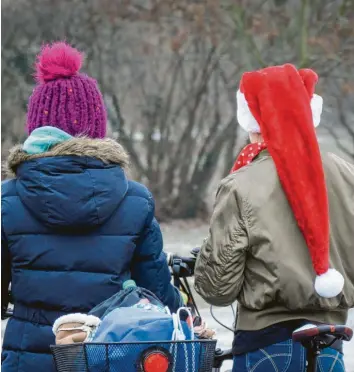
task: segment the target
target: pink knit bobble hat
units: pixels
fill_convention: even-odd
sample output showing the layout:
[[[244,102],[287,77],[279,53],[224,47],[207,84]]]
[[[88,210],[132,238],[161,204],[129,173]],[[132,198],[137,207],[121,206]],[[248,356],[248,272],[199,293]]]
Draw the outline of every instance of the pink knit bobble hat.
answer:
[[[87,136],[93,138],[102,138],[106,136],[107,116],[102,95],[95,80],[86,75],[79,73],[82,64],[83,56],[80,52],[64,42],[58,42],[44,46],[37,58],[35,67],[37,84],[29,100],[26,128],[29,135],[37,127],[50,126],[58,128],[74,136]]]

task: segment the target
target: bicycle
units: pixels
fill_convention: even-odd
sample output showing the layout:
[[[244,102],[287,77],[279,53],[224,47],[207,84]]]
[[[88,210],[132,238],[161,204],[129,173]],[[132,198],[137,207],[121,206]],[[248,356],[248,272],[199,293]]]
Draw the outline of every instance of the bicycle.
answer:
[[[153,342],[139,342],[123,344],[97,344],[93,343],[57,346],[51,347],[58,372],[109,372],[117,371],[109,364],[109,353],[116,353],[125,348],[135,348],[140,355],[134,365],[137,372],[172,372],[174,363],[173,354],[168,349],[174,346],[176,352],[186,346],[195,344],[195,350],[200,354],[199,359],[204,358],[203,365],[196,371],[201,372],[220,372],[224,362],[233,358],[231,349],[227,350],[215,349],[216,341],[205,341],[200,340],[196,341]],[[353,335],[353,330],[343,325],[313,325],[301,328],[293,332],[293,341],[301,343],[307,349],[307,372],[317,372],[317,359],[323,349],[331,346],[336,340],[350,341]],[[189,300],[188,306],[194,316],[194,325],[200,324],[201,319],[199,310],[187,279],[194,276],[194,268],[199,249],[195,248],[191,253],[191,257],[184,257],[172,254],[168,255],[168,263],[171,269],[174,285],[186,293]],[[88,367],[90,355],[95,361],[104,357],[107,364],[105,370],[92,369]],[[189,372],[189,369],[179,369],[175,372]],[[213,317],[221,326],[227,327],[216,319],[211,311]],[[6,317],[11,317],[13,312],[7,312]]]
[[[306,326],[294,331],[292,336],[293,342],[300,342],[307,351],[307,372],[317,372],[317,361],[322,349],[332,346],[337,340],[350,341],[353,335],[353,330],[345,325],[329,325],[323,324],[321,325],[312,325]],[[174,285],[186,292],[191,300],[189,305],[196,314],[200,317],[199,311],[194,299],[193,294],[186,278],[194,276],[194,268],[196,259],[199,252],[199,248],[194,248],[191,252],[192,257],[187,258],[173,255],[169,258],[169,264],[171,267],[174,280]],[[233,360],[232,350],[226,350],[216,349],[214,359],[212,372],[217,372],[221,371],[221,367],[226,360]],[[221,326],[228,328],[217,320],[213,315],[211,306],[210,310],[213,317]],[[182,284],[180,278],[184,279]]]

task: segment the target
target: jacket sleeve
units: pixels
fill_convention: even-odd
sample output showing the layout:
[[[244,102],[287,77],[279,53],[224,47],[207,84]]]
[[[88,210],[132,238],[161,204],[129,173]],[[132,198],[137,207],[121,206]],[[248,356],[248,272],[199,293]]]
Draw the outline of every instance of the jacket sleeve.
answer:
[[[243,276],[246,258],[246,252],[248,248],[248,239],[247,228],[244,215],[248,212],[244,208],[243,203],[236,193],[233,179],[227,178],[221,184],[217,193],[215,207],[212,215],[209,233],[202,246],[196,263],[195,272],[195,288],[205,301],[212,305],[219,306],[227,306],[233,303],[238,296],[243,284]]]
[[[1,232],[1,319],[4,319],[4,316],[7,310],[8,305],[10,300],[9,295],[9,285],[11,281],[11,262],[10,253],[8,247],[8,242],[2,227]]]
[[[149,202],[150,210],[143,234],[137,246],[133,260],[131,269],[132,273],[132,277],[135,281],[137,285],[147,289],[155,294],[166,307],[167,305],[172,312],[176,312],[179,307],[183,306],[183,302],[178,289],[171,284],[171,276],[167,261],[167,257],[163,250],[163,242],[162,235],[159,224],[154,217],[154,202],[152,196]]]

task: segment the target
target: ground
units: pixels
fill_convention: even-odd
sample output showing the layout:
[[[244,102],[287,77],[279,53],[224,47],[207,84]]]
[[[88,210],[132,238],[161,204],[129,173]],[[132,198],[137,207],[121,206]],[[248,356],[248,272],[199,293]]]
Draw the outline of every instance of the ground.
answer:
[[[165,250],[182,255],[188,255],[190,250],[194,247],[200,246],[207,233],[207,225],[194,222],[180,222],[162,226],[165,244]],[[232,339],[233,336],[231,332],[223,328],[213,320],[209,312],[209,308],[201,299],[197,297],[197,301],[200,306],[202,316],[206,319],[209,326],[217,331],[217,337],[219,345],[222,349],[227,349],[231,347]],[[353,341],[345,344],[345,362],[347,372],[354,372],[354,338]],[[214,311],[215,316],[228,326],[232,328],[233,319],[232,308],[216,308]],[[354,308],[350,313],[348,324],[352,327],[354,327]],[[223,370],[231,368],[231,362],[224,366]],[[2,322],[2,334],[5,327],[5,322]]]

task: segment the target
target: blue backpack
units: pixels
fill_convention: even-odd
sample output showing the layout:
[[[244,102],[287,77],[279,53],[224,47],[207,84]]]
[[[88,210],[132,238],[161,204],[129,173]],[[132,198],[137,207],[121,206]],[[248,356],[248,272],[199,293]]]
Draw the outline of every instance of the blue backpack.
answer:
[[[137,286],[133,280],[128,280],[123,283],[123,290],[120,291],[95,307],[89,312],[90,315],[94,315],[102,320],[112,311],[118,308],[132,307],[137,304],[142,300],[148,300],[150,304],[154,305],[160,308],[160,309],[164,309],[164,306],[158,298],[153,293],[146,289]]]
[[[199,367],[202,342],[192,342],[194,338],[193,326],[189,326],[192,322],[189,310],[181,307],[176,314],[171,314],[156,297],[155,295],[145,289],[137,287],[133,281],[126,282],[122,291],[94,308],[89,314],[100,317],[101,322],[98,328],[85,345],[87,362],[90,372],[104,371],[103,367],[109,365],[113,371],[119,366],[123,372],[136,372],[138,365],[142,363],[145,354],[152,350],[160,350],[161,354],[165,356],[172,367],[168,371],[198,371]]]

